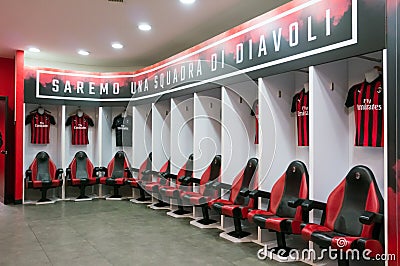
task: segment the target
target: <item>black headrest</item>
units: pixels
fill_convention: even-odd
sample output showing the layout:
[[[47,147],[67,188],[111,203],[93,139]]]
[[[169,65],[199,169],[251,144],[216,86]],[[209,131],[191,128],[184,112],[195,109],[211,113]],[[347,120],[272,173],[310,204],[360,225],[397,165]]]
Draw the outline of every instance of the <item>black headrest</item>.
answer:
[[[49,160],[49,156],[47,152],[43,151],[42,151],[38,153],[35,158],[36,158],[37,161],[39,161],[43,162]]]
[[[152,152],[150,152],[148,156],[148,158],[151,162],[152,160]]]
[[[194,157],[192,153],[190,156],[189,154],[188,160],[192,160],[193,162]]]
[[[120,159],[125,158],[125,153],[123,151],[119,151],[115,154],[114,158],[116,159],[119,158]]]
[[[78,151],[75,155],[74,157],[78,160],[82,160],[88,157],[86,153],[83,151]]]
[[[367,167],[362,165],[358,165],[358,166],[353,167],[349,172],[346,177],[346,183],[351,184],[356,184],[369,186],[371,183],[375,183],[375,178],[373,172]]]
[[[252,179],[257,167],[258,163],[258,159],[256,158],[252,158],[248,160],[248,161],[244,171],[243,178],[242,187],[248,187]]]
[[[297,160],[292,162],[291,162],[287,169],[286,174],[288,175],[292,173],[302,174],[305,173],[307,178],[308,178],[308,174],[306,165],[302,162]]]

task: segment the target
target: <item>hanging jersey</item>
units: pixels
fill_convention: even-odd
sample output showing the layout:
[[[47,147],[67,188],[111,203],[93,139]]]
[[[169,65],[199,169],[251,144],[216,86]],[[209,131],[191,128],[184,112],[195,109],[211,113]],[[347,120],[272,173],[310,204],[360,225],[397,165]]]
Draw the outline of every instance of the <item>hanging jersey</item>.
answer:
[[[297,122],[297,128],[298,146],[309,146],[309,97],[308,90],[306,93],[305,89],[303,89],[293,97],[291,112],[296,114]]]
[[[25,123],[26,125],[30,124],[31,126],[31,143],[34,144],[49,144],[50,142],[50,126],[56,124],[54,117],[47,113],[41,114],[37,113],[39,112],[35,112],[30,114],[26,117]]]
[[[346,102],[345,104],[347,108],[354,106],[355,125],[356,129],[355,138],[355,146],[383,147],[384,128],[383,119],[383,87],[382,76],[379,76],[378,78],[370,83],[365,81],[359,84],[355,85],[349,90]]]
[[[254,101],[251,112],[251,115],[255,117],[255,137],[254,144],[259,144],[259,112],[258,99]]]
[[[71,126],[72,144],[73,145],[85,145],[89,144],[88,134],[89,126],[94,126],[94,122],[93,121],[88,115],[84,114],[81,118],[77,115],[71,116],[67,119],[66,126]]]
[[[116,137],[116,146],[120,147],[122,146],[126,146],[131,147],[132,145],[132,116],[127,115],[129,116],[124,117],[120,114],[113,119],[112,129],[115,129]]]

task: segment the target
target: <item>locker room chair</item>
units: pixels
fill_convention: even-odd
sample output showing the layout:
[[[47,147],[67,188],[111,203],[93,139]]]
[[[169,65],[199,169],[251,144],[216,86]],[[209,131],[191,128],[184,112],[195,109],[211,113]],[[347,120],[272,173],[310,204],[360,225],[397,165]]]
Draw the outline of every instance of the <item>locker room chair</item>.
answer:
[[[162,200],[166,201],[169,199],[173,199],[177,200],[178,209],[172,212],[175,214],[178,215],[184,215],[190,213],[189,211],[185,210],[182,201],[181,197],[182,193],[192,191],[193,189],[192,185],[193,175],[193,154],[191,154],[176,176],[170,174],[170,180],[169,184],[159,187],[159,194]]]
[[[308,222],[308,212],[302,210],[301,204],[308,199],[308,172],[304,163],[300,161],[293,161],[288,167],[286,171],[274,184],[270,193],[259,190],[251,191],[250,197],[257,201],[258,197],[267,198],[269,201],[267,210],[256,209],[249,212],[247,216],[247,219],[263,229],[268,229],[276,233],[278,247],[274,250],[286,250],[286,256],[290,250],[286,245],[285,234],[293,233],[287,227],[291,225],[291,223],[301,223]]]
[[[208,167],[202,175],[200,179],[192,178],[190,180],[191,182],[199,185],[199,192],[184,192],[181,194],[181,198],[184,205],[191,205],[202,208],[203,219],[198,220],[197,222],[204,225],[208,225],[218,222],[209,218],[209,208],[208,203],[212,200],[217,199],[219,196],[218,190],[213,188],[212,187],[213,182],[220,182],[221,170],[221,155],[216,155]]]
[[[379,238],[383,223],[383,199],[381,195],[374,176],[371,170],[365,166],[355,166],[350,171],[345,178],[330,194],[326,203],[309,200],[304,201],[301,206],[305,211],[309,211],[313,209],[318,209],[323,211],[322,219],[320,224],[309,223],[292,226],[294,231],[300,232],[304,240],[313,242],[322,248],[327,248],[331,247],[340,251],[345,252],[350,249],[357,249],[361,253],[366,249],[370,250],[369,256],[373,258],[378,254],[382,254],[384,249],[382,244]],[[339,258],[338,265],[349,265],[349,260]]]
[[[249,198],[249,192],[258,188],[257,172],[258,158],[250,158],[245,167],[235,178],[230,189],[229,200],[217,199],[209,202],[209,206],[219,214],[233,218],[234,222],[235,230],[227,234],[231,236],[240,239],[251,234],[242,230],[241,220],[247,219],[247,215],[249,211],[257,207],[254,198]],[[213,186],[218,186],[218,184],[214,184]]]
[[[140,197],[136,199],[136,201],[143,202],[151,200],[151,197],[146,197],[146,192],[143,188],[144,185],[152,181],[152,176],[149,172],[145,172],[146,170],[148,171],[152,169],[152,153],[150,153],[145,161],[141,164],[139,168],[132,168],[130,169],[132,174],[135,173],[137,174],[136,178],[128,178],[126,182],[128,184],[133,188],[135,188],[139,189],[140,193]]]
[[[72,161],[69,166],[66,170],[66,178],[68,186],[77,187],[80,189],[80,194],[76,199],[90,199],[90,197],[86,196],[85,191],[86,187],[95,185],[99,183],[99,178],[98,180],[97,175],[99,168],[95,168],[85,152],[83,151],[78,151],[75,155]]]
[[[153,182],[150,182],[143,184],[143,187],[148,194],[155,194],[158,201],[159,202],[153,205],[158,208],[162,208],[170,205],[162,200],[161,196],[159,194],[159,188],[160,186],[164,186],[169,184],[170,176],[170,160],[168,160],[168,161],[164,163],[159,172],[150,170],[146,170],[142,173],[145,175],[150,175],[152,180],[155,178],[157,179]]]
[[[26,183],[28,188],[39,189],[41,192],[41,197],[37,202],[51,202],[51,200],[47,198],[47,193],[48,189],[53,188],[61,187],[63,184],[62,176],[64,171],[61,168],[57,169],[55,164],[49,157],[48,153],[42,151],[38,153],[26,172]]]
[[[123,197],[119,194],[119,188],[124,185],[127,179],[131,178],[130,165],[126,155],[124,151],[118,151],[113,158],[109,163],[107,168],[103,167],[99,169],[106,174],[100,179],[100,184],[114,187],[114,194],[108,198],[114,199],[118,199]]]

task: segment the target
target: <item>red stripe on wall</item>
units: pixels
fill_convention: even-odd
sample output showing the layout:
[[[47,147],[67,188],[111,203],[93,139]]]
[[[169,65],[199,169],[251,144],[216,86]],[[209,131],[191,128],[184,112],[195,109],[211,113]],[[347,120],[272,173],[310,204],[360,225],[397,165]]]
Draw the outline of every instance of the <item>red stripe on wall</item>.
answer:
[[[15,127],[15,158],[23,158],[23,139],[24,115],[23,111],[24,97],[24,51],[20,50],[16,51],[15,64]],[[14,200],[18,201],[22,200],[23,170],[23,164],[22,160],[15,160],[15,175]]]

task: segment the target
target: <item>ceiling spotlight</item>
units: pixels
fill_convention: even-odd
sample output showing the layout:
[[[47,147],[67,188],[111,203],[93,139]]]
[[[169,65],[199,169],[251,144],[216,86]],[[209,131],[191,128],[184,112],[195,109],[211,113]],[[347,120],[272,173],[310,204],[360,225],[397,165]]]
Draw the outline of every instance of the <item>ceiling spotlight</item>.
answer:
[[[90,53],[88,51],[82,50],[78,50],[78,54],[85,56],[89,55]]]
[[[124,47],[121,43],[117,42],[113,42],[115,43],[112,43],[112,47],[115,49],[122,49]]]
[[[197,0],[180,0],[181,3],[186,4],[192,4]]]
[[[35,53],[39,53],[40,51],[40,49],[35,47],[31,47],[27,50],[30,52]]]
[[[138,28],[142,31],[149,31],[153,28],[148,24],[146,23],[142,23],[138,25]]]

